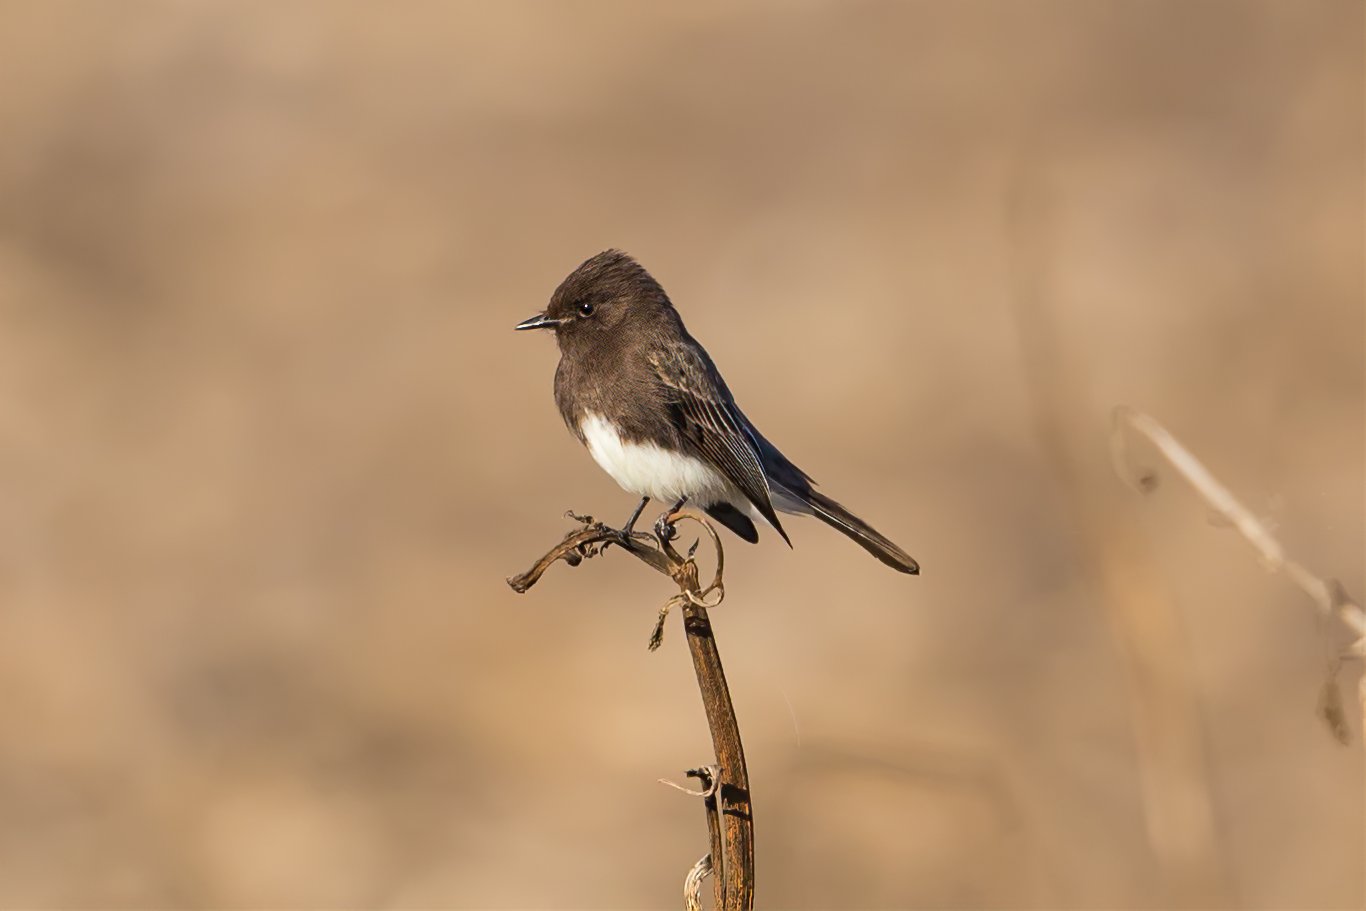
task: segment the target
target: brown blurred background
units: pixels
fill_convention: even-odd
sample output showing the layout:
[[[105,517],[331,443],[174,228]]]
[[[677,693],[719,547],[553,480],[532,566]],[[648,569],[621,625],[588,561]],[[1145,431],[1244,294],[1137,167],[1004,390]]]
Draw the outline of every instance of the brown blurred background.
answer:
[[[659,277],[758,425],[833,493],[905,546],[926,568],[918,580],[895,575],[818,522],[792,524],[795,546],[734,544],[717,629],[748,748],[756,812],[760,903],[769,908],[1361,907],[1363,759],[1353,703],[1353,746],[1340,747],[1313,715],[1319,684],[1344,639],[1283,577],[1270,575],[1170,472],[1147,500],[1122,487],[1106,457],[1110,408],[1125,402],[1163,419],[1310,567],[1363,594],[1363,5],[1353,2],[588,3],[18,2],[0,6],[0,907],[677,908],[682,875],[706,847],[701,809],[655,781],[709,760],[710,746],[679,627],[653,655],[643,645],[668,584],[620,556],[552,574],[523,598],[503,584],[567,529],[566,507],[623,520],[632,505],[563,429],[552,403],[553,342],[511,332],[579,261],[611,245],[632,251]]]

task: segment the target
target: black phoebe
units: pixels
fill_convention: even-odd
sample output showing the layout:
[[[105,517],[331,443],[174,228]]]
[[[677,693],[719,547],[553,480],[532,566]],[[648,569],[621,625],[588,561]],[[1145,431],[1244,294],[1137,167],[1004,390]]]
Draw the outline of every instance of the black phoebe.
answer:
[[[643,267],[623,252],[610,250],[586,260],[557,287],[545,312],[516,325],[517,330],[553,328],[562,354],[555,377],[555,398],[564,421],[603,469],[625,490],[644,497],[625,527],[628,533],[650,498],[694,503],[749,543],[759,540],[753,518],[763,518],[791,545],[775,511],[816,516],[898,571],[917,575],[919,564],[899,547],[839,504],[815,490],[813,481],[782,454],[744,416],[705,349],[688,333],[665,291]]]

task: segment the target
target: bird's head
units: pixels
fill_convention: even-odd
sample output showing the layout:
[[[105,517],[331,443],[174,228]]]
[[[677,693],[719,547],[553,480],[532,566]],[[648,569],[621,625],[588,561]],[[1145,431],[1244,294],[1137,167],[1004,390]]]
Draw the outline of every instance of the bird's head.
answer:
[[[516,330],[554,329],[562,351],[583,345],[612,347],[625,328],[634,325],[647,327],[662,315],[673,314],[673,308],[664,290],[644,268],[627,254],[613,248],[587,260],[571,273],[555,290],[545,311],[518,324]]]

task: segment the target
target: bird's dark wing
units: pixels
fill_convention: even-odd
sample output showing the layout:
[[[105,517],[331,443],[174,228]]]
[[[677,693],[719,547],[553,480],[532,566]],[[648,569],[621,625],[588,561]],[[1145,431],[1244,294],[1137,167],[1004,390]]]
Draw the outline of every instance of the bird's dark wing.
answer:
[[[759,445],[746,420],[734,405],[724,383],[704,355],[694,345],[670,345],[650,352],[649,359],[663,387],[665,400],[678,416],[682,435],[709,464],[716,468],[745,495],[790,545],[790,541],[781,525],[771,502],[769,485],[761,459]]]

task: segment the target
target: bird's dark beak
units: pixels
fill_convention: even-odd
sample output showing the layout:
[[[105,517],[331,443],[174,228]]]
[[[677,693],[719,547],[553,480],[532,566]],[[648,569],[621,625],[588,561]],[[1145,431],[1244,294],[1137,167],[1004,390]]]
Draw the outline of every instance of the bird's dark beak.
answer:
[[[551,318],[544,314],[539,314],[517,324],[514,328],[516,330],[528,330],[550,328],[554,328],[561,324],[562,320]]]

